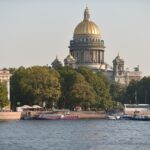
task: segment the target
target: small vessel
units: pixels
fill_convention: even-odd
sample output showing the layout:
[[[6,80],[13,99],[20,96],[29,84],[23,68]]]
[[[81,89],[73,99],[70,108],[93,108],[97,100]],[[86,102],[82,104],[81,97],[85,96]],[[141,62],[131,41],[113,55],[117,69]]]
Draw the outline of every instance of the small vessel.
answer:
[[[130,119],[133,120],[146,121],[150,121],[150,116],[148,115],[135,115]]]
[[[62,114],[52,114],[46,113],[48,114],[41,114],[37,116],[36,116],[32,119],[41,120],[58,120],[64,117],[63,116]]]
[[[131,115],[123,115],[119,118],[122,120],[131,120],[133,116]]]
[[[108,115],[108,119],[113,120],[119,120],[120,118],[120,116],[116,114],[112,115]]]
[[[110,115],[109,114],[108,119],[112,120],[116,120],[116,117],[112,115]]]

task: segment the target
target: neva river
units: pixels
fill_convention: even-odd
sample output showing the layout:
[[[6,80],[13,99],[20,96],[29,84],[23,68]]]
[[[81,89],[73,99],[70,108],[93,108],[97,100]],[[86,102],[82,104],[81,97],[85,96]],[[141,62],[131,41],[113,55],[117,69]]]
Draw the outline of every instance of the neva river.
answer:
[[[49,121],[27,120],[23,121],[18,121],[0,122],[0,150],[150,150],[150,122],[138,121],[132,121],[122,120],[118,121],[108,120],[83,120],[65,121],[61,120],[55,121]]]

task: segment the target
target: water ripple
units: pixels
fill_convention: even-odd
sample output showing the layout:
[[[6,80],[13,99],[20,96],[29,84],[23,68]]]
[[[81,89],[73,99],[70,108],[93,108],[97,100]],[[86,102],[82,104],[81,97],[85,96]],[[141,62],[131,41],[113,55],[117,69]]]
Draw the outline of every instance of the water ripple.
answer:
[[[33,121],[29,120],[30,121],[20,121],[0,122],[0,138],[1,136],[0,145],[0,150],[149,150],[150,144],[149,139],[150,141],[150,132],[149,128],[150,126],[150,122],[134,121],[126,121],[122,120],[120,121],[100,120],[87,120],[65,121],[60,120],[58,121],[36,121],[38,120]]]

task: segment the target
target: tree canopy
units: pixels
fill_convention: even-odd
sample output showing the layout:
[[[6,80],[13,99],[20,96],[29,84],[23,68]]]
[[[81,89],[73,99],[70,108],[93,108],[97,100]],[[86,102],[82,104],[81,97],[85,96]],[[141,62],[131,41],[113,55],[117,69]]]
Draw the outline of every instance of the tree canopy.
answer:
[[[18,101],[19,103],[20,101],[21,105],[27,104],[30,105],[37,104],[42,105],[42,104],[44,101],[48,103],[46,104],[50,104],[58,100],[61,94],[59,79],[59,74],[54,70],[47,67],[33,66],[35,67],[27,68],[21,67],[16,71],[14,73],[12,77],[11,78],[11,100],[12,104],[16,106]]]
[[[74,69],[68,66],[60,67],[53,69],[46,66],[40,67],[42,66],[35,66],[27,68],[21,67],[14,70],[11,79],[11,101],[13,106],[17,106],[17,101],[22,105],[26,104],[31,105],[37,104],[42,105],[43,102],[46,102],[47,106],[51,107],[54,102],[57,108],[67,108],[72,109],[77,106],[81,106],[84,109],[93,108],[106,110],[107,111],[111,109],[116,108],[122,103],[150,103],[149,98],[150,100],[150,77],[145,77],[139,81],[131,81],[127,87],[121,85],[115,82],[109,81],[103,74],[99,72],[95,73],[91,70],[85,67],[81,67]]]
[[[140,81],[136,81],[132,80],[128,86],[125,93],[125,103],[129,103],[133,104],[137,103],[142,104],[150,104],[150,77],[146,77],[142,78]]]
[[[5,84],[1,82],[0,83],[0,109],[1,109],[9,104],[9,103],[7,95],[7,89]]]

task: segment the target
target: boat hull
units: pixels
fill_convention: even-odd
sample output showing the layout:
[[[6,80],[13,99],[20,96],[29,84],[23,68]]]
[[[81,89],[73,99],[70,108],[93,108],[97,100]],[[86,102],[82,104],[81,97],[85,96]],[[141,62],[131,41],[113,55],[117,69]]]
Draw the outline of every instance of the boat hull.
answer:
[[[76,120],[80,118],[76,115],[69,115],[55,114],[42,114],[32,117],[24,117],[24,120]]]

